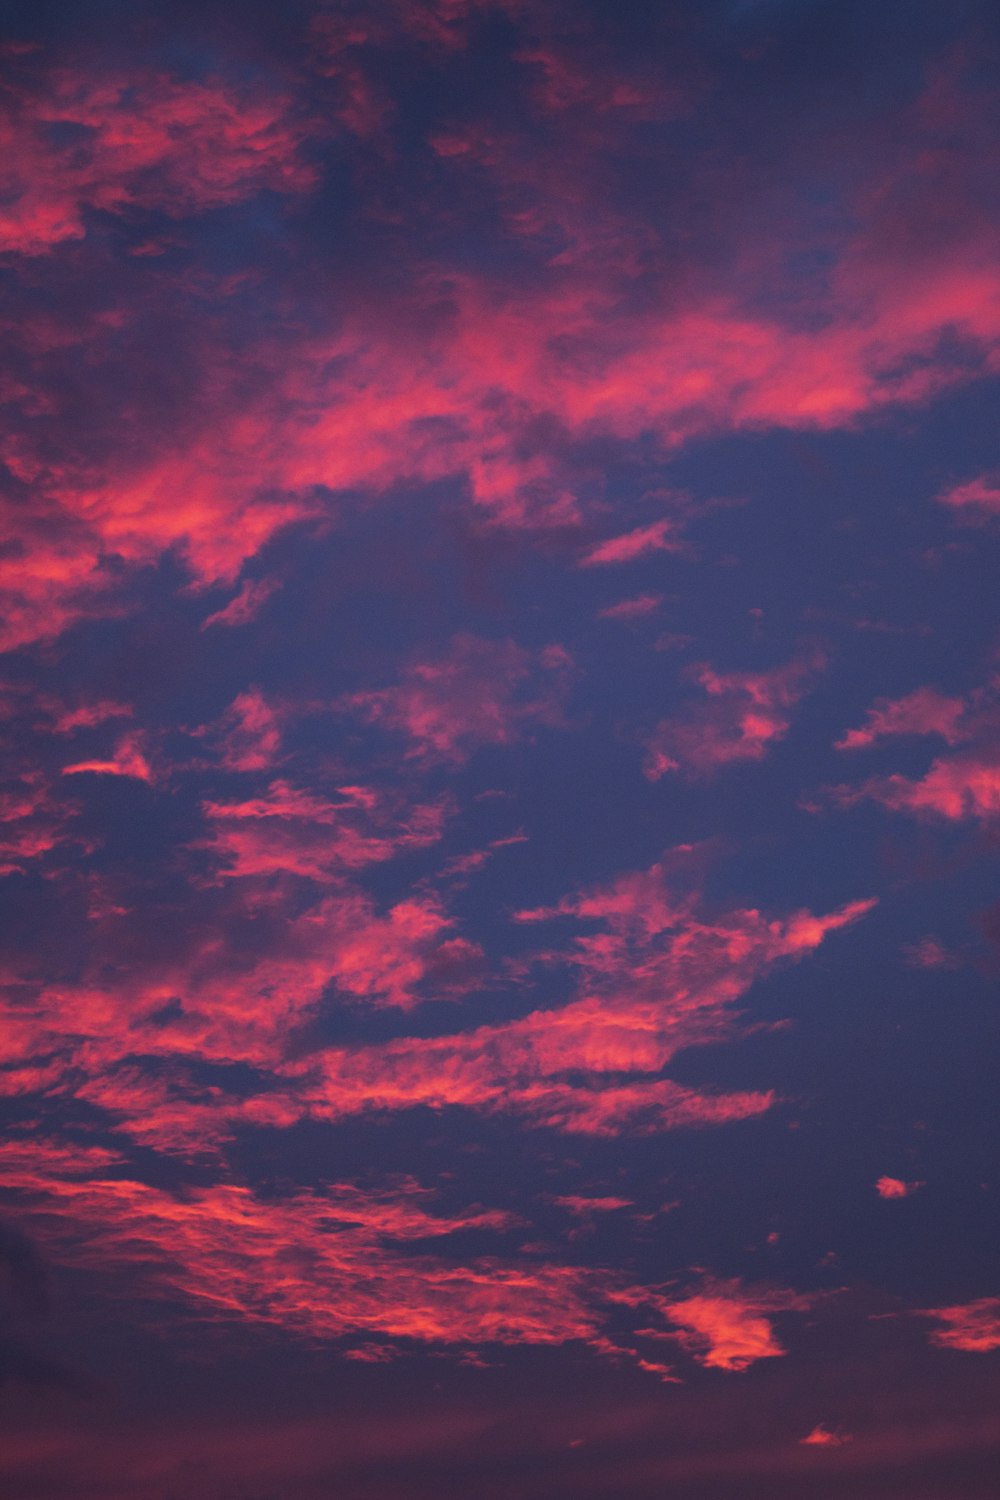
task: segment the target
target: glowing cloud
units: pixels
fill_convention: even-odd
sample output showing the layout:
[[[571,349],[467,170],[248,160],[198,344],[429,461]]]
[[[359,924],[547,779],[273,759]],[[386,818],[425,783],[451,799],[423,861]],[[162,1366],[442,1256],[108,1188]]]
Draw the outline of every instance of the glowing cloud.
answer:
[[[1000,511],[1000,484],[995,477],[983,475],[943,492],[938,498],[940,502],[954,509],[958,512],[980,518],[985,518]]]
[[[884,1175],[877,1179],[875,1186],[876,1191],[881,1199],[896,1200],[908,1197],[926,1184],[921,1181],[908,1181]]]
[[[930,1333],[931,1342],[943,1348],[979,1353],[987,1353],[1000,1348],[1000,1298],[986,1297],[968,1303],[920,1311],[919,1316],[936,1320],[945,1326]]]
[[[411,665],[395,687],[352,694],[342,705],[366,720],[404,734],[411,741],[410,756],[460,762],[481,746],[512,744],[533,723],[556,725],[562,723],[562,709],[572,672],[571,658],[561,646],[549,646],[533,656],[511,641],[491,642],[463,635],[455,638],[448,656]]]
[[[704,689],[708,702],[698,703],[657,725],[650,740],[645,767],[647,777],[655,781],[668,772],[678,771],[694,777],[708,775],[734,762],[760,760],[772,745],[784,738],[791,724],[791,710],[806,692],[825,661],[816,653],[765,673],[720,673],[706,663],[693,667],[689,674]]]
[[[742,1371],[758,1360],[783,1356],[787,1352],[777,1338],[769,1314],[776,1311],[807,1310],[812,1300],[787,1291],[745,1288],[737,1281],[708,1282],[700,1290],[677,1300],[663,1300],[663,1315],[678,1328],[676,1340],[704,1366],[729,1371]]]
[[[920,688],[899,700],[881,699],[868,711],[865,726],[847,732],[836,744],[836,749],[845,750],[867,748],[886,738],[903,735],[938,735],[951,745],[958,743],[967,735],[960,723],[967,707],[962,699],[948,697],[930,688]]]

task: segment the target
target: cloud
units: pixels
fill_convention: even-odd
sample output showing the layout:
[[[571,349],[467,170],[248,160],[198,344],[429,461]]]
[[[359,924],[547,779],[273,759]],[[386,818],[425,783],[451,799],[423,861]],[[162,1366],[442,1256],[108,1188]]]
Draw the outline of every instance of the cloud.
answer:
[[[872,779],[857,788],[835,787],[832,794],[842,805],[849,806],[866,798],[876,801],[890,810],[924,818],[939,818],[950,821],[976,820],[989,821],[1000,811],[1000,761],[993,752],[969,751],[949,757],[936,758],[923,776],[912,778],[897,774]]]
[[[335,523],[342,504],[447,481],[460,488],[473,518],[532,534],[589,525],[608,508],[594,442],[623,455],[639,442],[660,460],[701,435],[772,428],[844,430],[892,405],[918,405],[995,362],[1000,341],[997,227],[982,208],[991,157],[977,128],[981,108],[958,74],[948,82],[950,134],[941,136],[938,83],[878,123],[882,150],[862,153],[849,183],[841,178],[842,153],[811,163],[839,204],[841,229],[829,231],[819,272],[812,249],[817,232],[794,158],[773,216],[744,216],[749,182],[731,180],[723,164],[744,139],[707,139],[667,191],[667,224],[657,194],[612,191],[638,122],[686,114],[719,130],[707,77],[693,84],[679,63],[622,78],[619,65],[557,36],[522,38],[515,75],[524,115],[431,125],[421,189],[400,179],[400,152],[371,156],[372,138],[412,124],[388,118],[380,101],[377,63],[405,37],[419,67],[425,45],[447,71],[472,11],[393,22],[328,20],[332,97],[323,119],[340,116],[358,153],[368,209],[384,226],[431,222],[459,231],[467,203],[494,214],[504,257],[468,257],[460,231],[428,247],[400,227],[370,256],[363,215],[352,227],[367,274],[339,275],[336,314],[295,311],[295,284],[282,288],[284,314],[235,329],[225,313],[258,270],[145,278],[120,277],[109,308],[16,318],[19,362],[12,403],[20,416],[2,454],[15,487],[31,488],[32,516],[10,509],[17,555],[0,559],[6,648],[53,638],[79,620],[121,608],[121,577],[174,553],[198,585],[227,583],[291,522]],[[86,230],[88,213],[132,220],[147,212],[188,222],[208,208],[270,193],[306,194],[319,185],[305,158],[328,129],[302,99],[215,79],[192,82],[142,68],[124,77],[56,70],[36,77],[31,59],[7,96],[12,247],[59,260]],[[190,372],[165,424],[133,329],[150,316],[177,336]],[[608,563],[673,545],[666,520],[619,532],[584,554],[584,564]],[[76,408],[83,348],[89,387],[117,417],[68,439],[67,412]],[[144,370],[121,399],[122,347]],[[669,233],[671,221],[701,224],[691,244]],[[633,169],[645,181],[660,169],[643,148]],[[768,192],[781,178],[768,148]],[[521,269],[506,274],[508,249]]]
[[[537,1265],[485,1256],[466,1263],[436,1257],[427,1244],[462,1231],[504,1231],[512,1222],[506,1214],[483,1210],[442,1216],[429,1211],[433,1195],[409,1179],[381,1191],[367,1192],[345,1183],[265,1201],[244,1187],[220,1184],[192,1190],[181,1199],[130,1178],[50,1179],[32,1165],[31,1149],[17,1148],[21,1161],[8,1162],[11,1186],[36,1195],[44,1203],[52,1252],[95,1275],[128,1274],[135,1289],[162,1302],[182,1297],[195,1313],[213,1322],[232,1319],[269,1324],[315,1340],[373,1335],[432,1343],[556,1343],[592,1337],[600,1324],[589,1284],[598,1278],[573,1266]]]
[[[656,780],[671,771],[693,776],[707,776],[734,762],[761,760],[771,746],[784,738],[791,724],[791,710],[805,694],[824,663],[823,655],[816,652],[769,671],[721,673],[707,664],[696,665],[687,672],[702,688],[708,700],[680,710],[675,716],[660,721],[649,740],[645,768],[648,779]]]
[[[39,860],[69,840],[72,806],[54,795],[44,775],[37,770],[27,770],[0,783],[0,875],[25,871],[35,860]]]
[[[815,1426],[807,1435],[799,1440],[802,1445],[828,1448],[841,1446],[852,1441],[852,1435],[836,1429],[831,1429],[821,1423]]]
[[[942,1348],[984,1353],[1000,1349],[1000,1298],[987,1297],[966,1303],[934,1309],[920,1310],[919,1316],[936,1320],[945,1326],[930,1333],[931,1342]]]
[[[177,218],[244,198],[264,188],[300,194],[315,180],[300,154],[302,126],[293,122],[289,99],[236,88],[220,79],[194,83],[150,70],[126,75],[57,68],[43,75],[33,73],[30,56],[9,78],[0,106],[0,124],[5,140],[2,189],[6,207],[0,237],[0,252],[37,256],[86,235],[89,212],[121,214],[128,210],[156,210]]]
[[[180,1197],[126,1175],[103,1176],[100,1161],[77,1158],[61,1176],[53,1174],[61,1152],[42,1140],[10,1140],[0,1147],[8,1189],[31,1206],[52,1255],[98,1279],[127,1276],[153,1327],[169,1320],[169,1306],[181,1298],[189,1315],[208,1321],[271,1325],[294,1337],[329,1340],[400,1340],[426,1344],[560,1344],[581,1340],[600,1352],[620,1355],[649,1329],[624,1334],[625,1345],[611,1344],[604,1331],[610,1313],[653,1311],[677,1332],[670,1334],[704,1364],[732,1372],[782,1352],[765,1312],[806,1310],[813,1300],[782,1290],[745,1288],[738,1282],[707,1282],[688,1295],[669,1300],[658,1289],[634,1285],[619,1273],[510,1255],[476,1254],[463,1258],[438,1253],[437,1245],[455,1235],[509,1235],[521,1226],[516,1215],[478,1207],[447,1213],[436,1211],[435,1194],[409,1177],[375,1189],[335,1181],[317,1189],[259,1196],[245,1186],[225,1183],[191,1187]],[[662,1374],[666,1368],[635,1356],[640,1366]]]
[[[280,713],[269,703],[259,688],[251,688],[237,696],[222,717],[215,734],[222,764],[231,771],[252,772],[273,769],[280,760],[282,733]]]
[[[441,800],[400,810],[389,797],[358,786],[337,787],[334,801],[280,779],[273,781],[261,795],[236,801],[212,801],[202,804],[212,832],[202,844],[216,859],[219,878],[245,878],[286,872],[324,883],[340,878],[343,872],[390,859],[403,850],[424,848],[441,838],[448,808]]]
[[[464,761],[479,747],[511,744],[522,737],[532,724],[560,725],[563,721],[562,708],[572,676],[572,661],[562,646],[549,646],[536,653],[527,652],[511,640],[495,642],[459,634],[444,657],[410,664],[396,685],[382,689],[357,692],[342,700],[342,707],[365,720],[404,735],[410,742],[409,755],[425,760]]]
[[[656,1076],[682,1048],[716,1042],[740,1034],[733,1006],[754,980],[777,963],[804,956],[834,930],[860,918],[873,904],[860,901],[822,918],[803,912],[775,922],[752,910],[703,921],[683,904],[673,908],[656,867],[646,875],[588,894],[564,908],[606,923],[606,931],[579,937],[563,958],[581,971],[580,995],[559,1008],[534,1011],[519,1019],[440,1037],[399,1039],[377,1047],[331,1047],[316,1056],[285,1104],[292,1114],[334,1119],[363,1112],[450,1106],[520,1116],[528,1122],[575,1133],[603,1135],[725,1123],[762,1114],[775,1102],[769,1090],[708,1095]],[[283,1069],[294,1088],[296,1067]]]
[[[940,502],[952,508],[965,519],[985,519],[1000,511],[1000,485],[995,476],[985,474],[945,491],[938,496]]]
[[[842,785],[829,789],[829,794],[839,805],[850,806],[869,798],[894,811],[922,818],[939,818],[954,822],[969,819],[990,820],[1000,808],[1000,760],[995,749],[998,717],[995,681],[991,680],[970,695],[967,703],[923,690],[895,702],[884,700],[870,712],[868,725],[846,737],[856,745],[889,734],[916,732],[940,734],[952,746],[961,747],[935,757],[922,776],[894,774],[873,777],[856,787]]]
[[[672,537],[678,523],[672,519],[666,518],[599,543],[586,552],[579,562],[582,567],[619,564],[633,561],[651,552],[664,551],[676,552],[681,549],[681,544]]]
[[[459,997],[480,985],[486,960],[435,896],[415,893],[383,906],[341,877],[305,903],[293,888],[261,883],[257,875],[201,889],[198,908],[175,934],[137,931],[127,910],[93,925],[90,955],[76,977],[30,975],[29,1004],[13,989],[5,1010],[7,1067],[1,1082],[7,1094],[56,1089],[103,1109],[118,1131],[169,1152],[199,1152],[245,1126],[283,1129],[303,1119],[323,1121],[420,1108],[474,1110],[572,1134],[603,1136],[719,1126],[761,1115],[777,1101],[771,1089],[702,1092],[661,1075],[678,1051],[740,1036],[737,1004],[755,980],[777,965],[801,958],[872,906],[859,901],[822,917],[802,911],[777,920],[752,909],[700,914],[694,894],[677,895],[666,881],[672,859],[569,898],[553,910],[523,914],[536,922],[566,916],[587,928],[545,958],[568,971],[574,986],[568,1002],[498,1022],[352,1045],[330,1042],[324,1026],[350,1005],[408,1010],[424,1000]],[[199,1081],[192,1064],[250,1064],[256,1080],[237,1093]]]
[[[926,1184],[921,1181],[908,1181],[884,1175],[876,1179],[875,1188],[880,1198],[888,1200],[896,1200],[908,1197]]]
[[[663,595],[641,594],[609,606],[599,611],[597,619],[628,620],[644,618],[658,611],[663,603]]]
[[[151,782],[154,778],[144,747],[144,738],[140,731],[123,736],[118,742],[110,758],[80,761],[63,767],[62,774],[66,776],[83,774],[110,775]]]
[[[108,699],[101,699],[91,703],[83,703],[72,709],[68,708],[60,710],[53,726],[54,732],[61,734],[70,734],[82,729],[96,727],[111,719],[132,717],[132,710],[130,706]]]
[[[848,731],[834,746],[840,750],[867,748],[886,738],[904,735],[939,735],[950,745],[958,744],[968,734],[961,722],[966,712],[965,700],[945,696],[933,688],[920,688],[899,699],[881,698],[868,710],[864,726]]]
[[[657,1304],[665,1318],[678,1330],[673,1337],[704,1367],[732,1371],[743,1371],[758,1360],[783,1356],[787,1352],[778,1340],[770,1316],[772,1312],[808,1310],[814,1299],[781,1289],[745,1287],[739,1280],[719,1281],[706,1280],[700,1288],[678,1299],[658,1298]]]
[[[905,960],[909,967],[929,969],[955,969],[961,967],[961,958],[949,951],[936,937],[928,936],[904,948]]]
[[[213,626],[238,627],[249,623],[256,619],[267,600],[280,588],[280,582],[275,579],[246,580],[235,596],[225,607],[209,616],[202,622],[201,629],[205,630]]]

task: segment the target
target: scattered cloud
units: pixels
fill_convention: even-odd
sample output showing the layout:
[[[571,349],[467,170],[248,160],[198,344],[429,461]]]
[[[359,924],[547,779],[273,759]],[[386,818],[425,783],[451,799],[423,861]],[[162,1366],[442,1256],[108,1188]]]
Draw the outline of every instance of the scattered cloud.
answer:
[[[1000,1348],[1000,1298],[985,1297],[968,1303],[920,1311],[919,1316],[935,1320],[943,1325],[930,1334],[931,1342],[943,1348],[980,1353],[986,1353]]]

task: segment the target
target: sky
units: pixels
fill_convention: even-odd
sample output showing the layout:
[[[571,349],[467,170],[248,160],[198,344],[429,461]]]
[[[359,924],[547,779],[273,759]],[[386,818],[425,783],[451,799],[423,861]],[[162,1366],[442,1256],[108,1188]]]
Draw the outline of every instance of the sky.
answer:
[[[199,0],[5,0],[0,7],[0,975],[0,1489],[9,1500],[939,1500],[990,1500],[1000,1477],[1000,1283],[996,1090],[1000,959],[1000,450],[1000,19],[978,0]]]

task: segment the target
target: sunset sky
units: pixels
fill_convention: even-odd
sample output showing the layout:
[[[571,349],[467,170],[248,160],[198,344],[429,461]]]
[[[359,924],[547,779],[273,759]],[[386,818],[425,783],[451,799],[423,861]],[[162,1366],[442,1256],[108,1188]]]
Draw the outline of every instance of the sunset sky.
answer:
[[[0,1494],[11,1500],[995,1500],[1000,1484],[1000,1180],[997,1097],[1000,942],[1000,10],[975,0],[6,0],[0,6],[0,506]]]

